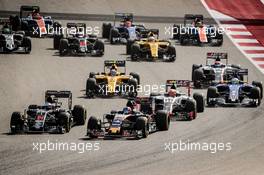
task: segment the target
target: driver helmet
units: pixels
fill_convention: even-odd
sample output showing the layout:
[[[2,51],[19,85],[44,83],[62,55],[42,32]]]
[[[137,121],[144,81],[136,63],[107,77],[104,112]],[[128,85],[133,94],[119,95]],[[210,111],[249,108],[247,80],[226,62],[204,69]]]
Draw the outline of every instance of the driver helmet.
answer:
[[[232,84],[239,84],[239,82],[240,82],[238,78],[233,78],[231,81]]]
[[[215,65],[220,65],[221,63],[221,62],[220,58],[216,58],[215,63]]]
[[[154,36],[150,36],[149,38],[148,36],[148,41],[150,42],[154,42],[155,41],[155,37]]]
[[[54,103],[54,99],[50,96],[48,96],[46,100],[46,102],[51,104]]]
[[[116,76],[117,72],[117,67],[114,63],[114,66],[113,64],[110,70],[110,75],[112,76]]]
[[[132,26],[132,22],[130,20],[126,20],[125,23],[125,27],[127,27],[127,28]]]
[[[11,34],[11,32],[10,28],[6,27],[4,27],[2,33],[5,34]]]
[[[125,107],[124,109],[123,107],[123,113],[126,114],[130,114],[132,111],[133,110],[129,107]]]
[[[170,97],[174,97],[178,94],[177,93],[176,89],[170,89],[168,93],[168,94]]]

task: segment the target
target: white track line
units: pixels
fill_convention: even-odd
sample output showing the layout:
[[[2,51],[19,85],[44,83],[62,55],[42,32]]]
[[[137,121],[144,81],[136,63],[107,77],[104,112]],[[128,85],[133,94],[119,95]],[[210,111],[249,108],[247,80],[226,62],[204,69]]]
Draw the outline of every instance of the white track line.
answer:
[[[238,43],[242,42],[249,43],[260,43],[255,39],[235,39],[228,33],[231,31],[227,31],[226,34],[228,37],[233,43],[241,52],[258,70],[264,74],[264,68],[262,68],[258,65],[261,64],[263,62],[259,63],[261,61],[256,61],[251,58],[255,57],[264,57],[264,54],[249,54],[244,51],[245,50],[251,50],[247,48],[249,47],[241,47]],[[215,20],[220,27],[228,28],[232,27],[237,28],[246,28],[244,25],[240,24],[221,24],[220,20],[222,21],[226,20],[227,21],[237,21],[237,20],[229,16],[223,14],[217,11],[210,9],[206,3],[205,0],[201,0],[201,2],[204,6],[208,12]]]

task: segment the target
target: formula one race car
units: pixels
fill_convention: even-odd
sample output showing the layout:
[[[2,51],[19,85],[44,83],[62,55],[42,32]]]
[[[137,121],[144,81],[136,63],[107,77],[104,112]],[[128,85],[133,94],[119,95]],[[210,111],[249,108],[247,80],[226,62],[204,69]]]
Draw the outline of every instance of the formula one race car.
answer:
[[[57,35],[54,36],[54,38],[53,45],[54,49],[58,49],[61,56],[70,55],[82,55],[99,56],[103,56],[104,54],[104,43],[100,40],[94,35],[87,35],[86,32],[86,24],[84,23],[67,23],[67,33],[65,38],[63,34]]]
[[[59,22],[54,22],[54,20],[49,16],[42,16],[39,14],[40,10],[39,6],[21,6],[20,9],[20,14],[19,16],[15,15],[10,16],[10,20],[12,27],[13,30],[16,31],[20,30],[24,31],[27,36],[41,37],[48,36],[53,36],[54,32],[60,29],[61,25]]]
[[[15,134],[16,133],[64,133],[69,132],[72,126],[79,125],[84,125],[86,120],[86,109],[82,106],[76,104],[72,110],[72,93],[69,91],[61,91],[47,90],[45,93],[45,105],[31,105],[25,110],[23,114],[19,112],[13,112],[11,118],[10,125],[11,133]],[[68,102],[68,106],[63,109],[62,102],[57,100],[66,98]]]
[[[255,107],[260,105],[263,97],[263,87],[261,82],[253,81],[252,84],[248,84],[248,81],[241,81],[237,78],[233,78],[232,80],[225,83],[219,84],[215,86],[210,86],[207,91],[207,105],[213,107],[217,105],[220,106],[244,106]],[[244,75],[248,75],[248,71],[247,69],[243,69],[238,72],[241,76]]]
[[[88,98],[92,98],[96,95],[106,97],[118,95],[121,96],[126,96],[133,97],[137,96],[137,88],[140,83],[140,77],[137,73],[133,73],[133,72],[128,75],[126,75],[126,62],[123,60],[106,60],[104,63],[104,72],[100,73],[97,73],[91,72],[87,81],[86,86],[86,94]],[[125,69],[121,72],[118,71],[118,68],[120,68],[122,67]]]
[[[192,80],[194,83],[194,87],[197,88],[208,87],[208,86],[217,84],[226,81],[230,80],[235,77],[243,81],[243,76],[239,76],[239,74],[235,73],[242,69],[239,65],[229,64],[228,63],[228,57],[227,53],[207,53],[206,65],[205,66],[194,64],[193,63],[192,70]],[[212,64],[209,63],[209,60],[214,60],[214,63]],[[221,60],[226,60],[226,64],[221,63]],[[229,72],[228,74],[226,73]]]
[[[13,52],[17,52],[29,54],[31,51],[31,39],[28,37],[24,35],[26,34],[22,31],[13,32],[8,24],[9,20],[7,23],[6,21],[1,31],[0,32],[0,52],[7,53]],[[3,20],[1,22],[0,20],[0,24],[2,24]]]
[[[113,44],[117,43],[121,44],[125,44],[130,40],[138,39],[142,37],[142,32],[151,31],[159,32],[158,31],[158,29],[147,29],[141,24],[133,24],[133,14],[131,13],[115,13],[114,19],[114,23],[113,25],[110,23],[103,23],[102,30],[102,37],[110,40],[110,43]],[[121,21],[121,24],[119,25],[115,24],[118,22],[116,21]]]
[[[205,44],[213,46],[221,46],[223,43],[223,31],[213,25],[204,25],[203,22],[203,15],[186,14],[184,17],[184,24],[178,25],[174,24],[173,29],[173,39],[179,40],[180,44],[183,45],[191,44],[192,45],[199,45],[201,46]]]
[[[132,47],[131,48],[126,50],[130,50],[131,60],[133,61],[142,60],[140,59],[155,60],[162,60],[166,61],[173,62],[176,60],[176,50],[175,46],[172,45],[170,41],[166,40],[160,40],[154,37],[156,35],[151,34],[148,38],[140,39],[141,40],[136,40],[132,43],[131,44],[127,44],[127,47]]]
[[[165,110],[160,110],[153,114],[142,113],[140,105],[139,106],[138,110],[133,109],[133,111],[130,107],[126,107],[121,111],[113,111],[109,114],[105,114],[103,117],[103,121],[99,120],[93,116],[89,118],[87,128],[87,134],[90,138],[107,137],[128,137],[145,138],[151,133],[158,131],[164,131],[169,129],[170,119],[168,114]],[[142,108],[143,106],[144,100],[142,100]]]
[[[156,110],[165,110],[169,112],[171,119],[182,120],[192,120],[196,118],[198,113],[204,112],[204,104],[205,104],[203,95],[199,93],[194,93],[192,98],[191,95],[192,82],[188,80],[167,80],[166,85],[166,92],[165,94],[153,93],[150,94],[150,99],[152,100],[151,104],[154,105]],[[185,93],[178,90],[182,87],[183,87],[187,88],[188,92],[189,93]]]

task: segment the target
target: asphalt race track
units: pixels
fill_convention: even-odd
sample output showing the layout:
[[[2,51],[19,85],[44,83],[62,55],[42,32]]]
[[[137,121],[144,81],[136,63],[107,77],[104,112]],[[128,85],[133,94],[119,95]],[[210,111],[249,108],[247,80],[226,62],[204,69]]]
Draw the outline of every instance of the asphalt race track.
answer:
[[[125,105],[126,99],[84,99],[84,92],[86,80],[91,71],[95,72],[103,70],[103,60],[110,59],[126,59],[125,46],[113,46],[106,44],[105,54],[102,58],[92,57],[59,57],[52,48],[52,39],[32,39],[33,48],[30,55],[18,54],[0,54],[0,61],[0,174],[118,174],[152,175],[179,174],[184,175],[195,174],[210,175],[223,174],[228,175],[241,174],[263,174],[264,150],[264,120],[263,116],[264,104],[257,108],[206,108],[204,113],[198,114],[198,118],[190,122],[172,122],[169,131],[153,133],[147,139],[137,140],[85,140],[86,125],[72,128],[71,132],[63,135],[8,135],[9,129],[10,116],[13,111],[21,111],[30,104],[41,104],[44,100],[44,92],[48,89],[69,90],[73,91],[73,104],[84,104],[88,111],[88,116],[94,115],[99,117],[113,109],[120,109]],[[0,0],[0,10],[7,10],[14,11],[27,2],[39,5],[42,11],[48,12],[87,13],[112,14],[116,11],[131,11],[137,15],[182,17],[186,13],[200,13],[209,18],[210,16],[199,1],[193,0],[188,1],[162,0],[156,1],[152,0],[138,0],[134,2],[126,0],[119,4],[119,0],[99,1],[90,0],[60,1],[19,1]],[[141,83],[146,85],[159,84],[164,84],[167,79],[191,79],[191,67],[193,63],[205,64],[205,56],[207,52],[228,52],[230,63],[235,63],[249,69],[249,80],[264,81],[263,74],[258,71],[231,42],[228,38],[224,36],[224,43],[222,47],[210,47],[182,46],[176,45],[177,53],[177,58],[174,63],[154,62],[133,62],[127,61],[127,72],[138,72],[141,76]],[[100,150],[81,153],[74,151],[45,151],[41,153],[33,149],[33,143],[48,142],[66,142],[100,144]],[[204,143],[231,143],[232,149],[228,151],[219,151],[215,153],[208,151],[176,151],[172,153],[164,148],[165,143],[177,143],[181,141]],[[164,31],[165,26],[169,26],[173,24],[145,23],[148,28],[160,28],[161,38],[165,38]],[[101,27],[103,21],[86,21],[87,25]],[[206,90],[200,90],[205,94]],[[155,3],[149,5],[150,1]]]

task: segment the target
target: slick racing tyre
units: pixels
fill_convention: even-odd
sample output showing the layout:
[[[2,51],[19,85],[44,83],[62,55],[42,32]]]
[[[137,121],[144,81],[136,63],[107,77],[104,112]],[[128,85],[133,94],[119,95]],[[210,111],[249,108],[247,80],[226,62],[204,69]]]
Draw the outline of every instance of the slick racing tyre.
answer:
[[[64,56],[68,54],[68,46],[69,48],[68,44],[68,40],[66,39],[61,39],[60,41],[59,50],[60,56]]]
[[[169,60],[170,62],[174,62],[176,59],[176,50],[175,46],[170,45],[169,44],[168,49],[167,53],[168,51]]]
[[[23,45],[25,53],[28,54],[31,52],[31,46],[32,48],[31,43],[31,39],[28,37],[24,37],[23,41]]]
[[[208,106],[214,107],[216,105],[212,102],[210,102],[210,99],[213,98],[217,98],[218,96],[218,91],[216,87],[209,87],[207,91],[207,96],[206,101]]]
[[[100,40],[96,40],[94,44],[94,48],[93,48],[97,53],[98,56],[103,56],[104,54],[105,47],[103,42]]]
[[[138,80],[137,81],[138,86],[140,83],[140,75],[134,72],[132,72],[128,75],[131,75],[134,79]]]
[[[141,131],[142,132],[142,136],[143,138],[147,138],[147,137],[149,134],[148,128],[147,119],[146,117],[138,117],[136,121],[136,122],[135,126],[137,131]]]
[[[261,103],[261,94],[259,93],[261,93],[259,88],[257,87],[252,87],[250,90],[250,98],[256,100],[257,100],[256,106],[257,105],[258,107]]]
[[[67,134],[70,130],[71,129],[70,116],[69,114],[65,112],[62,112],[58,114],[58,116],[59,126],[65,129],[65,131]],[[63,129],[62,132],[63,134]]]
[[[88,78],[86,84],[86,94],[88,98],[92,98],[94,96],[96,89],[96,79],[94,78]]]
[[[140,46],[138,44],[134,43],[133,45],[132,43],[131,50],[131,60],[133,61],[137,61],[140,55]]]
[[[203,95],[198,93],[194,93],[193,96],[194,100],[195,98],[197,108],[197,112],[199,113],[204,112],[204,104],[205,104],[204,100]]]
[[[201,88],[201,81],[203,80],[204,76],[204,74],[202,70],[200,69],[196,69],[195,71],[194,69],[193,76],[194,87],[197,88]]]
[[[15,134],[16,133],[23,131],[24,122],[22,118],[22,116],[20,112],[13,112],[11,116],[10,125],[11,133]]]
[[[87,126],[87,130],[89,130],[92,132],[87,133],[90,138],[96,138],[99,137],[95,135],[94,136],[93,131],[99,130],[101,129],[99,123],[98,119],[96,117],[92,116],[91,116],[88,121]]]
[[[54,35],[53,42],[53,49],[58,50],[59,50],[60,46],[60,41],[63,37],[63,35]]]
[[[168,130],[169,128],[170,120],[168,114],[166,110],[159,110],[156,112],[156,116],[155,117],[156,123],[158,130],[163,131]]]
[[[106,39],[109,39],[110,33],[111,27],[112,29],[111,23],[103,23],[102,28],[102,37]]]
[[[262,100],[263,97],[263,87],[262,83],[257,81],[253,81],[252,84],[253,85],[259,88],[260,90],[260,96]]]
[[[84,107],[80,105],[75,105],[73,109],[72,114],[74,118],[77,125],[84,125],[86,120],[86,111]]]

